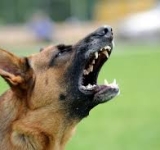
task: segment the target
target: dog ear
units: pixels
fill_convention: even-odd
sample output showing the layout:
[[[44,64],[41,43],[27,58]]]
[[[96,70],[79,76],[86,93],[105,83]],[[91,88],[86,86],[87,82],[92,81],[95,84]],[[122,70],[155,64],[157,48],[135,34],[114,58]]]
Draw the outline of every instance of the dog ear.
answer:
[[[25,58],[20,58],[7,51],[0,49],[0,75],[8,82],[10,86],[15,86],[24,82],[25,79],[24,78],[25,73],[26,69],[26,62]]]

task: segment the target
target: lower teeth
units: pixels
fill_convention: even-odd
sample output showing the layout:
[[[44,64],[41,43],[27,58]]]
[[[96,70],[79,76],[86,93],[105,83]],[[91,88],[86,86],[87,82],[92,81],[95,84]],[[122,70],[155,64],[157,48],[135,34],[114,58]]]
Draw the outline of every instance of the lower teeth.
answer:
[[[82,89],[87,90],[93,90],[96,85],[93,85],[89,84],[86,86],[81,86]]]
[[[104,83],[106,86],[110,86],[114,88],[114,87],[117,88],[118,86],[117,82],[116,84],[116,80],[115,78],[113,82],[109,84],[107,80],[105,78]]]

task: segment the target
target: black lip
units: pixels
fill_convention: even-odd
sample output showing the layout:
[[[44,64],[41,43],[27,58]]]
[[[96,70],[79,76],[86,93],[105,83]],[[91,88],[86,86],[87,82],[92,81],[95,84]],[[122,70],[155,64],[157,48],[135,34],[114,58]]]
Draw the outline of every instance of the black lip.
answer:
[[[109,55],[110,55],[113,49],[113,33],[110,27],[106,29],[108,30],[104,30],[107,28],[103,26],[99,28],[81,40],[73,46],[73,50],[75,50],[75,53],[71,56],[73,56],[71,60],[73,62],[68,70],[66,77],[66,81],[69,83],[68,87],[69,98],[71,101],[69,107],[71,116],[82,118],[88,115],[90,110],[99,104],[107,101],[111,99],[117,95],[119,90],[118,85],[114,84],[97,85],[97,81],[98,76],[101,69],[101,68],[108,59],[103,59],[103,57],[100,64],[97,64],[93,74],[92,73],[89,79],[88,77],[89,82],[94,83],[96,84],[93,88],[93,85],[86,89],[86,86],[82,87],[83,85],[83,71],[87,66],[90,60],[94,55],[95,57],[95,52],[99,51],[100,50],[106,46],[110,46],[111,48]],[[69,78],[69,82],[68,81]]]
[[[81,74],[79,80],[79,90],[83,93],[87,95],[95,94],[96,92],[96,86],[98,86],[97,83],[97,79],[100,71],[103,65],[107,62],[109,58],[108,58],[104,55],[103,54],[99,56],[100,58],[95,61],[98,61],[94,64],[96,64],[94,67],[93,72],[92,72],[88,75],[84,76],[86,75],[83,75],[83,71],[90,61],[90,59],[92,60],[94,56],[93,57],[93,52],[91,52],[89,56],[86,60],[85,64],[82,71],[81,70]],[[87,83],[90,83],[92,85],[96,85],[94,89],[93,87],[93,90],[85,90],[80,87],[83,86],[87,86]],[[112,44],[108,44],[109,47],[110,45],[111,49],[109,52],[109,56],[110,56],[113,48],[113,45]],[[100,49],[103,48],[102,46]],[[97,53],[99,50],[98,48]]]
[[[111,47],[111,52],[113,48],[113,34],[112,29],[113,28],[104,26],[97,29],[97,30],[91,33],[81,40],[74,45],[73,46],[72,48],[76,50],[73,56],[74,56],[72,62],[73,60],[73,64],[70,67],[69,71],[66,76],[69,75],[70,80],[71,80],[69,89],[75,91],[76,95],[86,94],[92,94],[95,92],[93,91],[84,91],[80,89],[80,86],[83,85],[83,71],[85,68],[87,64],[90,59],[94,54],[96,52],[108,45],[109,46]],[[105,59],[98,65],[97,65],[96,69],[90,76],[87,80],[93,84],[97,84],[97,80],[99,72],[100,72],[101,68],[106,61],[106,59]]]

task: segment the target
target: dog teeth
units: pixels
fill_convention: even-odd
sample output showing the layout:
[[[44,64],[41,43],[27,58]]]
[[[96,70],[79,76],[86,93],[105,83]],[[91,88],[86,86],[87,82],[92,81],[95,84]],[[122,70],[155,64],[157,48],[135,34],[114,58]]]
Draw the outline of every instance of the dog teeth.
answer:
[[[84,90],[86,90],[86,87],[82,85],[81,88]]]
[[[83,74],[86,75],[87,75],[91,72],[93,72],[93,65],[89,65],[89,68],[86,70],[87,69],[83,70]]]
[[[87,86],[83,86],[82,84],[81,89],[86,90],[93,90],[95,86],[96,88],[96,85],[95,85],[88,84]]]
[[[112,83],[109,85],[114,88],[118,88],[118,84],[117,83],[115,78]]]
[[[89,73],[87,70],[83,70],[83,74],[86,75],[90,74]]]
[[[97,85],[94,85],[88,84],[86,87],[87,90],[91,90]]]
[[[109,55],[107,51],[106,50],[102,52],[108,59]]]
[[[92,88],[92,86],[93,85],[89,84],[85,87],[88,89]]]
[[[105,78],[104,83],[106,85],[108,85],[108,82]]]
[[[95,59],[98,59],[98,52],[95,52]]]
[[[106,86],[110,86],[114,88],[118,88],[118,85],[115,78],[112,83],[108,83],[108,82],[105,78],[104,83]]]
[[[83,69],[83,74],[86,75],[87,75],[92,72],[93,72],[94,68],[94,66],[96,63],[96,58],[97,60],[102,53],[108,58],[109,58],[109,53],[108,53],[111,49],[111,47],[107,45],[108,46],[106,46],[103,48],[102,48],[98,51],[94,53],[95,58],[94,58],[89,66],[89,67],[84,70]]]
[[[110,46],[105,46],[104,48],[105,50],[109,50],[110,52],[111,48]]]
[[[93,66],[95,64],[95,60],[93,60],[92,62]]]
[[[93,65],[90,65],[89,68],[90,72],[94,71],[93,70]]]
[[[116,79],[114,79],[113,84],[117,84],[116,81]]]

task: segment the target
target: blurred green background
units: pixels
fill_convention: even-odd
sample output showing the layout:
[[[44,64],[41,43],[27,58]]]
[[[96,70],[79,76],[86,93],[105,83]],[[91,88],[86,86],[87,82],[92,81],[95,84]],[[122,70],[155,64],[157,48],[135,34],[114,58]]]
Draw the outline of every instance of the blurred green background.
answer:
[[[117,97],[111,101],[105,104],[99,106],[93,109],[88,117],[81,121],[77,128],[76,134],[72,138],[67,145],[67,150],[74,150],[72,149],[81,150],[90,150],[88,149],[97,150],[101,150],[105,149],[116,150],[160,150],[160,108],[160,100],[159,102],[160,94],[160,78],[159,80],[160,74],[159,66],[160,62],[160,56],[159,45],[125,45],[117,43],[115,48],[110,59],[105,65],[101,71],[99,79],[99,83],[103,83],[103,82],[106,77],[109,82],[112,82],[114,78],[116,78],[121,90],[121,94]],[[27,47],[21,47],[11,48],[12,52],[13,52],[21,56],[26,55],[37,52],[39,50],[37,46],[31,46]],[[7,88],[6,83],[0,80],[0,91],[2,92]]]
[[[77,127],[76,133],[72,138],[67,145],[67,150],[150,150],[160,150],[160,71],[159,67],[160,61],[160,23],[159,19],[160,13],[159,0],[146,0],[142,1],[136,0],[123,0],[121,1],[113,0],[35,0],[0,0],[0,47],[10,51],[20,56],[25,56],[39,51],[39,49],[47,45],[61,43],[70,44],[74,43],[103,24],[110,24],[113,28],[116,46],[109,60],[102,69],[99,78],[99,83],[103,84],[105,78],[111,83],[115,77],[121,89],[121,94],[110,102],[99,106],[93,109],[88,117],[81,121]],[[6,83],[0,77],[0,93],[3,93],[8,87]]]

